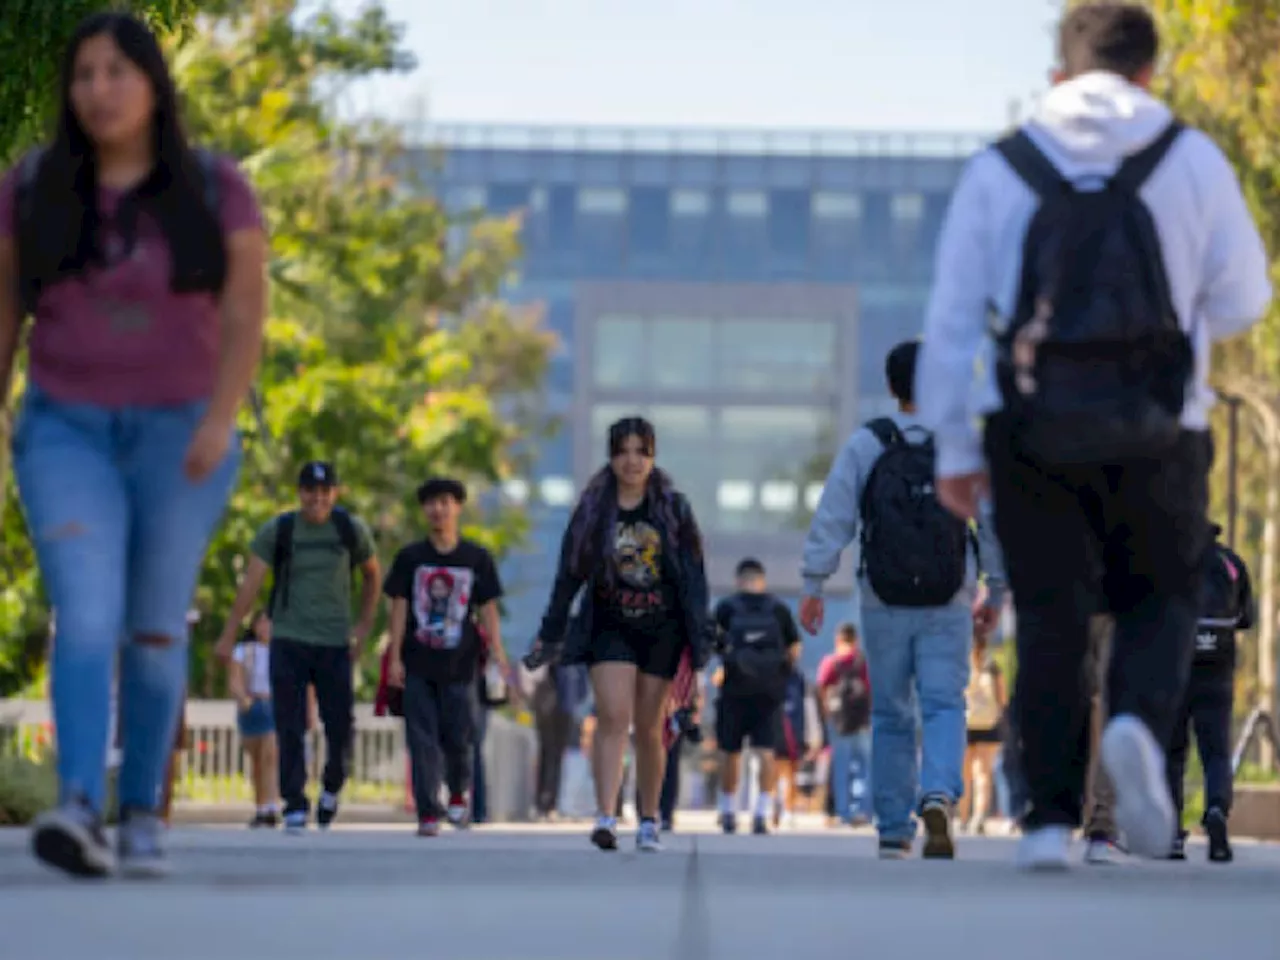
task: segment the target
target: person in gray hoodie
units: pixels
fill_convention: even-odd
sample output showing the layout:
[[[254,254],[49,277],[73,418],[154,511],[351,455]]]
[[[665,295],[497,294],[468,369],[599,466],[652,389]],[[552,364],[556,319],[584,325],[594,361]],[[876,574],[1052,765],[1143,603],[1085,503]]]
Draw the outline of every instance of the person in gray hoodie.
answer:
[[[882,859],[896,859],[908,855],[916,830],[916,811],[925,825],[924,857],[948,860],[955,854],[950,824],[964,785],[963,762],[966,745],[965,699],[973,630],[990,631],[996,625],[1004,593],[1003,560],[989,523],[961,523],[946,514],[933,495],[932,437],[921,426],[914,409],[914,383],[920,343],[910,340],[895,347],[886,358],[886,379],[900,410],[886,421],[873,421],[852,433],[832,466],[803,549],[801,626],[816,636],[824,619],[823,584],[837,571],[841,554],[861,531],[858,577],[863,639],[872,693],[872,794]],[[908,499],[878,507],[880,496],[893,501],[892,489],[907,490]],[[891,478],[882,467],[890,465],[886,449],[894,449]],[[917,747],[918,728],[922,728],[922,750]],[[979,590],[979,577],[986,577],[986,590]]]
[[[1115,617],[1107,700],[1112,713],[1101,740],[1101,757],[1115,789],[1114,819],[1132,854],[1165,857],[1175,821],[1162,757],[1188,677],[1195,637],[1200,559],[1208,542],[1209,358],[1211,344],[1243,332],[1263,315],[1272,297],[1266,254],[1229,161],[1206,134],[1182,127],[1148,91],[1158,59],[1158,35],[1150,14],[1137,4],[1099,3],[1072,9],[1060,24],[1056,82],[1025,127],[972,159],[957,185],[941,234],[917,382],[921,419],[936,435],[939,499],[959,517],[972,516],[990,487],[1017,614],[1018,671],[1013,699],[1029,802],[1018,859],[1029,869],[1064,869],[1080,819],[1088,750],[1089,706],[1083,682],[1091,616],[1101,611]]]

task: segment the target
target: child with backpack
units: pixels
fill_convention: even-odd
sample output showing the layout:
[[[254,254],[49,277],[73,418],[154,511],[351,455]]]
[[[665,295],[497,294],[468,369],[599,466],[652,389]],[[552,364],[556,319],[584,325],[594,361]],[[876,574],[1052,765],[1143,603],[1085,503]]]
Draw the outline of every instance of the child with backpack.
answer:
[[[1252,628],[1256,619],[1256,607],[1249,572],[1241,557],[1219,540],[1223,528],[1215,524],[1212,528],[1214,541],[1204,553],[1200,613],[1193,664],[1189,683],[1176,720],[1170,744],[1167,767],[1169,784],[1177,815],[1177,829],[1169,859],[1184,860],[1187,833],[1182,824],[1185,767],[1189,744],[1188,728],[1193,726],[1204,775],[1205,812],[1202,821],[1209,842],[1208,857],[1211,862],[1227,863],[1234,858],[1228,834],[1228,822],[1233,790],[1231,738],[1237,631]]]

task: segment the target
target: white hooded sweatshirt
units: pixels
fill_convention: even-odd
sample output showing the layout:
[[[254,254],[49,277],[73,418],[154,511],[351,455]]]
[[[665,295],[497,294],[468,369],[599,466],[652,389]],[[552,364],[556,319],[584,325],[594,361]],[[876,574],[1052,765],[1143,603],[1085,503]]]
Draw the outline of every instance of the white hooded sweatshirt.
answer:
[[[993,305],[1003,318],[1011,319],[1018,291],[1025,233],[1040,201],[993,148],[972,158],[956,187],[941,234],[916,381],[916,397],[921,423],[936,434],[939,477],[964,475],[984,468],[977,420],[1002,406],[991,364],[990,309]],[[1192,337],[1196,353],[1195,379],[1182,419],[1189,429],[1206,429],[1214,395],[1208,385],[1210,343],[1243,332],[1264,315],[1272,296],[1266,253],[1235,174],[1221,150],[1203,132],[1185,129],[1140,191],[1154,220],[1178,318]],[[1173,119],[1168,108],[1139,87],[1112,73],[1091,71],[1054,87],[1025,129],[1040,150],[1079,190],[1101,186],[1125,158],[1152,143]],[[980,376],[975,378],[975,361],[980,361]]]

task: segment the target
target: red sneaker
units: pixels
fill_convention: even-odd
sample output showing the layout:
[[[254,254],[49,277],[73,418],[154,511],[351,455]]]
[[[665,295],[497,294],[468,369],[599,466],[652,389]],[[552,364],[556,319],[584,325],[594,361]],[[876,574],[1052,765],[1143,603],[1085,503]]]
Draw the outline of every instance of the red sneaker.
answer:
[[[437,837],[440,833],[440,824],[438,819],[434,817],[427,817],[420,821],[417,833],[418,837]]]
[[[447,819],[452,826],[461,828],[467,825],[470,806],[468,798],[464,795],[451,795],[447,808]]]

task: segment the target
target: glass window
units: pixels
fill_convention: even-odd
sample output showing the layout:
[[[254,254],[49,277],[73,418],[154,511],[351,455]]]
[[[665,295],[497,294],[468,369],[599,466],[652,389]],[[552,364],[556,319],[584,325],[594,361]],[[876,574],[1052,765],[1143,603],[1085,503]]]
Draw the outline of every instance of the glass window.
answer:
[[[649,326],[649,342],[652,358],[652,379],[654,387],[659,390],[678,390],[701,391],[709,387],[710,374],[714,368],[714,321],[707,319],[671,317],[658,317],[651,320]]]
[[[539,484],[540,498],[545,505],[552,507],[567,507],[573,504],[575,496],[575,486],[571,476],[547,476]]]
[[[640,317],[615,315],[600,317],[595,326],[593,366],[595,386],[602,389],[618,389],[642,387],[646,381],[646,334],[644,321]]]
[[[838,192],[819,192],[813,195],[812,209],[814,218],[822,220],[856,220],[862,216],[862,201],[860,195],[854,193]]]
[[[563,251],[573,249],[576,239],[576,190],[573,186],[553,186],[548,193],[548,239],[551,249]]]
[[[800,510],[802,485],[812,482],[813,461],[832,443],[833,414],[830,408],[810,406],[765,407],[757,406],[734,406],[721,409],[716,462],[721,483],[716,520],[718,529],[728,532],[778,532],[798,528],[803,518]]]
[[[708,193],[702,190],[678,189],[671,194],[671,214],[676,217],[697,217],[706,216],[710,210],[710,199]]]
[[[528,184],[495,183],[490,185],[488,189],[487,209],[494,214],[506,214],[528,208],[530,189]]]
[[[895,221],[904,222],[917,222],[922,219],[925,207],[924,197],[917,193],[900,193],[893,196],[891,204],[891,215]]]
[[[718,475],[714,458],[708,456],[714,437],[711,412],[708,407],[699,405],[654,404],[649,407],[649,418],[654,425],[657,439],[657,463],[672,476],[677,487],[688,496],[697,517],[709,517],[712,512]]]
[[[809,192],[804,189],[773,190],[769,203],[769,240],[772,251],[777,254],[802,258],[808,255],[810,237],[810,215],[811,201]]]
[[[448,192],[446,201],[448,209],[455,213],[471,213],[485,208],[487,197],[486,189],[482,186],[468,185],[452,187]]]
[[[579,192],[578,201],[578,208],[581,213],[616,215],[623,213],[627,207],[627,199],[626,192],[619,188],[584,188]]]
[[[718,344],[715,359],[719,369],[718,384],[725,389],[759,392],[831,391],[835,386],[837,341],[835,324],[829,321],[803,320],[733,319],[719,321]]]
[[[528,502],[530,494],[530,486],[528,481],[522,478],[510,478],[502,483],[501,491],[507,502],[522,506]]]
[[[667,252],[670,236],[670,203],[667,189],[654,187],[637,187],[632,189],[628,213],[628,239],[629,251],[638,254],[660,254]]]
[[[727,209],[731,217],[750,218],[762,218],[767,215],[769,205],[767,196],[764,191],[744,190],[737,190],[729,193],[727,199]]]

